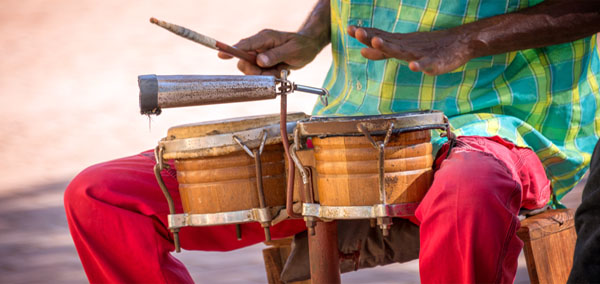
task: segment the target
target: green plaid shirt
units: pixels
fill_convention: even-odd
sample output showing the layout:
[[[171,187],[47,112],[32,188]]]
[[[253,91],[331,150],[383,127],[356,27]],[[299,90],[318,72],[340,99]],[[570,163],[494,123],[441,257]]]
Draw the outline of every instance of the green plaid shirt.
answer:
[[[569,43],[473,59],[464,66],[448,74],[432,76],[410,71],[406,63],[395,59],[376,61],[370,61],[360,55],[361,43],[347,35],[346,28],[350,25],[378,28],[387,31],[403,33],[444,29],[475,21],[479,19],[512,12],[542,2],[511,0],[500,1],[460,0],[452,1],[430,0],[331,0],[331,36],[333,63],[324,84],[331,94],[329,107],[317,102],[312,114],[325,116],[386,114],[415,110],[434,109],[443,111],[449,118],[456,135],[500,136],[520,146],[527,146],[535,151],[545,167],[556,197],[560,200],[581,178],[587,169],[594,146],[600,134],[600,120],[599,109],[600,54],[594,36]],[[433,142],[438,147],[445,141],[438,137]]]

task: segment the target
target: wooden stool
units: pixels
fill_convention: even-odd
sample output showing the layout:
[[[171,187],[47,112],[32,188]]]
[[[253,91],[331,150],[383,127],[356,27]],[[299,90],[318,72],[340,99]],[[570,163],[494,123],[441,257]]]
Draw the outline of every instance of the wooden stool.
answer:
[[[576,237],[574,222],[574,211],[570,209],[560,209],[556,210],[549,210],[521,221],[521,227],[517,232],[518,237],[524,241],[524,248],[528,271],[531,283],[566,283],[572,266]],[[280,276],[286,260],[290,253],[292,237],[273,241],[265,244],[272,246],[262,250],[269,284],[281,284]],[[311,280],[306,280],[298,283],[309,284]]]
[[[265,269],[267,274],[267,279],[269,284],[278,284],[283,283],[280,278],[284,265],[291,251],[291,244],[293,237],[290,237],[282,239],[277,240],[273,240],[264,243],[270,247],[263,249],[263,256],[265,265]],[[304,280],[306,281],[292,282],[294,284],[309,284],[312,282],[309,280]]]
[[[524,249],[530,281],[532,283],[566,283],[572,266],[576,239],[577,238],[574,223],[574,211],[571,209],[559,209],[557,210],[549,210],[542,213],[525,219],[521,221],[521,228],[516,232],[520,239],[524,241]]]

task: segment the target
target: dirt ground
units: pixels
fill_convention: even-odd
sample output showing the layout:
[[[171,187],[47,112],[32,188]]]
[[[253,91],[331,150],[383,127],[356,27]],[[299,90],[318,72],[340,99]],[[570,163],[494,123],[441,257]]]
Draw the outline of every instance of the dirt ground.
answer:
[[[301,24],[311,7],[313,1],[238,1],[232,0],[210,1],[146,1],[4,0],[0,14],[0,91],[5,108],[0,113],[0,132],[3,136],[0,152],[4,165],[0,190],[0,283],[83,283],[86,279],[69,235],[62,203],[62,194],[71,177],[88,165],[153,148],[171,125],[237,116],[273,113],[278,111],[277,101],[272,101],[166,110],[149,124],[148,118],[139,115],[137,76],[143,74],[238,74],[234,61],[222,61],[217,58],[215,52],[173,35],[149,23],[150,16],[186,26],[231,44],[264,28],[293,31]],[[228,253],[185,252],[179,255],[198,283],[265,283],[266,279],[261,254],[262,244]],[[343,276],[344,283],[418,283],[418,263],[414,261],[350,273]],[[292,73],[291,80],[307,85],[320,86],[331,60],[328,47],[310,66]],[[293,94],[289,103],[291,110],[309,112],[314,102],[313,95]],[[528,282],[522,258],[516,282]],[[576,206],[580,198],[580,188],[568,197],[570,206]]]

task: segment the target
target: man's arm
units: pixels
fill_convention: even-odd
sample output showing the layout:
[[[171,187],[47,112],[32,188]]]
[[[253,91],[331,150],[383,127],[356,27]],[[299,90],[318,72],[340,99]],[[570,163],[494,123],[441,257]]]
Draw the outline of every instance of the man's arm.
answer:
[[[253,36],[242,40],[233,46],[258,55],[256,62],[248,62],[241,59],[238,63],[238,68],[244,73],[250,75],[272,75],[279,76],[280,69],[297,69],[301,68],[312,61],[316,56],[330,41],[330,5],[329,0],[319,0],[311,13],[298,32],[294,33],[271,30],[264,30]],[[228,59],[232,57],[225,53],[219,52],[219,58]]]
[[[588,36],[600,31],[600,1],[594,0],[550,0],[537,5],[512,13],[487,18],[471,23],[449,29],[430,32],[418,32],[405,34],[391,33],[371,28],[358,28],[351,25],[348,29],[349,34],[368,46],[361,51],[362,56],[374,60],[393,58],[408,61],[411,70],[424,72],[431,75],[438,75],[454,70],[473,58],[532,48],[536,48],[561,43],[568,42]]]

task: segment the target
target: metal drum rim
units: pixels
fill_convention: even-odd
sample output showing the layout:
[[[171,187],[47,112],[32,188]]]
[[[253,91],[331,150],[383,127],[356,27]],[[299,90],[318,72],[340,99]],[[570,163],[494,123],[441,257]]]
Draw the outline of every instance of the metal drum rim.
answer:
[[[361,136],[365,135],[358,129],[358,124],[363,124],[374,135],[382,135],[386,133],[391,123],[393,123],[392,133],[400,133],[423,130],[434,129],[446,129],[448,126],[447,120],[443,112],[434,110],[407,112],[394,114],[359,116],[333,116],[329,117],[321,116],[314,116],[305,120],[298,121],[297,126],[299,135],[305,137],[324,137],[347,136]]]
[[[177,138],[171,135],[161,139],[158,144],[163,148],[163,159],[191,159],[224,155],[244,150],[234,139],[235,136],[250,148],[258,147],[264,131],[267,137],[264,145],[272,145],[281,143],[280,123],[270,123],[268,124],[251,127],[242,130],[221,132],[215,130],[215,134],[181,138]],[[280,115],[258,115],[252,116],[231,118],[224,120],[216,121],[212,121],[216,128],[225,123],[232,122],[238,122],[250,119],[260,122],[263,118],[274,119]],[[286,130],[290,139],[298,121],[309,116],[301,112],[288,114],[288,118],[293,120],[286,122]],[[209,122],[186,124],[170,128],[169,130],[179,127],[209,126],[212,124]]]

